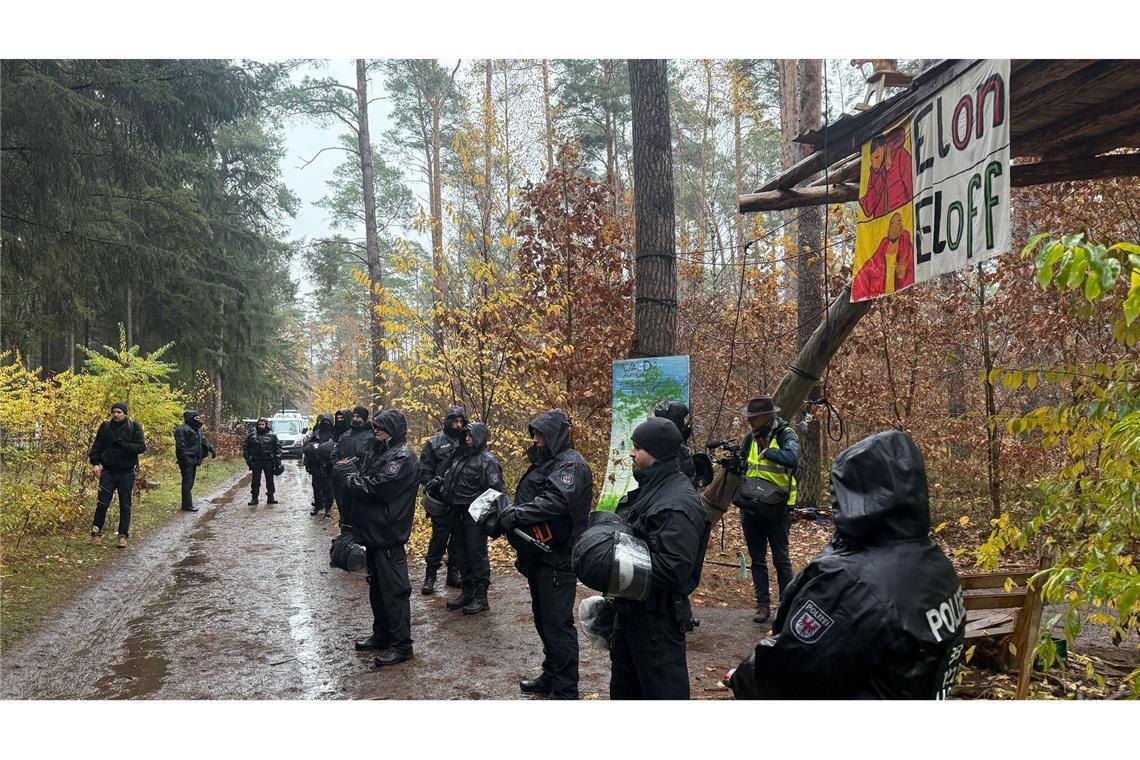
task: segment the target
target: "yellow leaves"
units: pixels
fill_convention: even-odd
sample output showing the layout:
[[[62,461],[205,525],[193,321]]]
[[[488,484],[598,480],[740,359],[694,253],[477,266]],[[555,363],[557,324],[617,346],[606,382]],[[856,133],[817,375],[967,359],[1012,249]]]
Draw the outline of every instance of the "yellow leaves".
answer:
[[[1023,373],[1019,370],[1015,370],[1005,374],[1002,378],[1002,383],[1004,387],[1011,390],[1020,387],[1023,381]]]
[[[958,524],[962,527],[966,527],[970,522],[970,517],[967,515],[962,515],[958,520]]]
[[[1003,589],[1006,593],[1010,593],[1016,585],[1012,579],[1007,576],[1003,584]]]
[[[946,527],[948,523],[945,520],[936,526],[933,530],[934,533],[937,534],[941,533]]]
[[[967,664],[971,661],[976,649],[976,645],[971,645],[966,651],[964,657]]]

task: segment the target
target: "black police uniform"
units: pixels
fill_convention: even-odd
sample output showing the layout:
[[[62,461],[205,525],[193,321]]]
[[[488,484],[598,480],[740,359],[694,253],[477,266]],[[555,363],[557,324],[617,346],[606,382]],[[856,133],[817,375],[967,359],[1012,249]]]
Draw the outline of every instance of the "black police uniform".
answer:
[[[397,410],[386,410],[375,415],[373,425],[392,436],[386,443],[373,438],[365,447],[356,471],[347,475],[344,484],[344,493],[352,495],[352,530],[355,540],[366,548],[370,603],[373,614],[372,648],[389,648],[400,655],[412,654],[410,614],[410,585],[405,547],[411,532],[420,468],[416,456],[406,442],[406,419]]]
[[[448,409],[442,429],[438,431],[423,445],[420,456],[421,468],[421,485],[426,485],[435,478],[443,476],[446,472],[452,455],[462,443],[463,437],[462,429],[453,429],[451,423],[459,417],[466,426],[467,420],[465,411],[462,407],[454,406]],[[453,546],[456,542],[453,536],[454,516],[449,512],[438,517],[431,517],[432,531],[425,559],[427,575],[434,577],[444,559],[445,550],[447,553],[447,567],[450,574],[458,569],[458,564],[455,560]]]
[[[303,449],[303,463],[306,470],[310,475],[313,491],[313,515],[323,509],[327,517],[331,510],[331,506],[334,500],[328,465],[328,458],[334,445],[333,436],[334,421],[332,415],[323,413],[317,416],[316,426],[307,439]],[[328,444],[324,456],[322,461],[322,444]]]
[[[488,430],[484,424],[477,422],[464,427],[460,446],[451,458],[440,489],[442,500],[451,507],[453,531],[456,537],[451,547],[462,578],[462,598],[471,597],[485,601],[491,578],[487,547],[488,536],[467,512],[473,500],[489,488],[503,491],[501,466],[495,455],[485,449],[488,438]],[[469,432],[473,443],[469,448],[464,442]]]
[[[196,469],[207,456],[216,457],[216,450],[201,431],[202,423],[198,416],[198,412],[192,409],[186,409],[183,414],[184,423],[175,427],[173,431],[176,459],[181,473],[181,509],[189,511],[197,511],[192,502],[192,490],[196,477]]]
[[[610,685],[610,699],[688,699],[690,694],[685,645],[685,633],[692,617],[688,596],[698,585],[709,532],[708,516],[690,480],[679,468],[678,458],[672,457],[657,462],[648,468],[634,473],[639,488],[625,494],[615,512],[629,525],[631,534],[647,543],[652,561],[650,597],[642,602],[618,598],[615,602],[616,611],[610,654],[612,667]],[[642,425],[651,427],[657,420],[650,420]]]
[[[257,428],[247,436],[243,444],[243,456],[251,472],[251,492],[253,501],[257,500],[263,474],[267,498],[272,502],[275,490],[273,469],[281,462],[282,448],[276,435],[268,426],[264,429]]]
[[[357,407],[351,412],[362,417],[363,422],[350,421],[348,429],[335,439],[331,454],[331,462],[334,468],[337,462],[346,459],[359,459],[367,446],[373,438],[371,426],[368,421],[368,410],[363,407]],[[333,479],[333,493],[337,504],[340,528],[345,531],[352,523],[352,503],[353,495],[342,488],[343,477],[337,477],[334,471]]]
[[[517,553],[516,568],[528,578],[535,626],[543,644],[544,659],[540,681],[553,698],[577,699],[578,693],[578,641],[573,612],[577,581],[571,565],[570,556],[574,541],[584,529],[592,498],[592,471],[582,456],[570,446],[570,422],[561,410],[553,409],[540,414],[529,424],[529,430],[544,435],[546,447],[531,446],[526,453],[532,464],[517,485],[514,506],[499,513],[498,529],[505,534]],[[529,532],[552,548],[550,553],[543,552],[513,533],[514,526]]]
[[[921,455],[912,440],[902,431],[888,431],[865,439],[838,455],[830,470],[836,531],[832,542],[789,584],[775,619],[776,635],[761,642],[733,674],[730,684],[737,698],[793,699],[918,699],[945,698],[954,682],[962,660],[965,617],[959,580],[949,560],[931,538],[926,474]]]

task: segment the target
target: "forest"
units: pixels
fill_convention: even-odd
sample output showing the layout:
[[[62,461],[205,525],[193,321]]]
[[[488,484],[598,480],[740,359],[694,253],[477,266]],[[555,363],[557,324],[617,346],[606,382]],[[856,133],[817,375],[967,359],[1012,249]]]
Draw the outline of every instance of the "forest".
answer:
[[[403,410],[416,445],[439,428],[445,408],[456,403],[489,427],[508,482],[523,473],[528,421],[542,409],[561,408],[572,420],[575,445],[597,473],[605,472],[609,449],[612,361],[641,356],[688,354],[694,449],[747,432],[738,411],[751,395],[772,393],[852,277],[856,203],[741,214],[737,200],[804,158],[796,136],[838,121],[864,97],[866,71],[844,59],[669,59],[666,110],[658,124],[671,149],[667,222],[639,228],[634,123],[640,96],[636,66],[625,60],[360,59],[335,67],[325,60],[3,60],[0,74],[3,400],[0,407],[5,563],[17,538],[81,529],[94,489],[74,476],[107,403],[125,391],[149,399],[156,474],[183,406],[195,406],[214,432],[286,405],[318,414],[356,405]],[[1140,334],[1140,178],[1130,176],[1013,188],[1013,248],[1002,256],[877,300],[832,357],[805,407],[791,410],[805,447],[798,506],[828,509],[827,467],[836,453],[872,433],[896,428],[912,435],[928,466],[935,533],[960,570],[1032,565],[1044,543],[1058,550],[1044,585],[1047,603],[1066,607],[1040,648],[1046,659],[1092,621],[1135,648],[1140,580],[1133,563],[1140,531],[1140,378],[1136,342]],[[333,233],[296,236],[289,227],[302,202],[285,180],[286,162],[331,166],[317,208]],[[638,241],[650,236],[671,257],[659,276],[676,276],[673,301],[640,291]],[[332,136],[316,155],[286,156],[287,133],[308,124]],[[935,60],[899,60],[900,72],[917,76]],[[1140,693],[1136,670],[1107,691]]]

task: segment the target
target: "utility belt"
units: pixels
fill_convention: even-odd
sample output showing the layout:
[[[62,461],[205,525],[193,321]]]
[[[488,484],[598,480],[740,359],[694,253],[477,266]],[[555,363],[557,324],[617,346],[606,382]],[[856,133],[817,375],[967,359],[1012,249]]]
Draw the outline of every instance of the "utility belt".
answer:
[[[687,596],[682,594],[662,591],[652,592],[646,600],[641,602],[619,598],[614,599],[615,609],[626,614],[648,614],[657,618],[664,618],[669,624],[679,627],[681,631],[686,633],[691,631],[699,625],[699,620],[692,618],[692,608]]]

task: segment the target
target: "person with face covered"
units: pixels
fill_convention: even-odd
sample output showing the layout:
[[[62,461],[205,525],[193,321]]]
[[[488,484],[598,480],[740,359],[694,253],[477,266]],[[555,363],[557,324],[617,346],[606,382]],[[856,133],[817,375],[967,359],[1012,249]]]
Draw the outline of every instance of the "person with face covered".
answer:
[[[654,417],[639,424],[632,434],[631,464],[638,487],[623,496],[615,512],[625,523],[634,537],[646,543],[652,563],[648,598],[643,601],[619,598],[615,602],[615,618],[610,650],[611,664],[610,699],[688,699],[691,693],[687,668],[685,634],[691,627],[692,610],[687,597],[699,583],[709,530],[708,516],[690,479],[680,470],[678,458],[684,441],[676,425],[666,418]]]
[[[949,559],[931,537],[927,478],[921,452],[906,433],[894,429],[868,437],[836,456],[830,474],[835,532],[831,541],[795,578],[781,600],[774,623],[775,636],[763,639],[727,680],[737,699],[943,699],[949,694],[963,660],[965,612],[960,581]]]
[[[310,515],[317,515],[323,510],[326,517],[330,516],[333,499],[331,483],[329,477],[328,466],[333,440],[334,417],[326,412],[318,415],[316,423],[303,448],[303,461],[306,471],[310,474],[313,491],[313,501]],[[322,460],[322,444],[328,444],[323,461]]]
[[[687,444],[693,431],[689,423],[690,409],[684,404],[679,402],[661,401],[654,408],[654,417],[668,419],[676,426],[682,437],[682,444],[677,456],[678,465],[683,474],[693,483],[696,479],[696,472],[691,450]]]
[[[420,456],[421,468],[421,483],[426,490],[440,486],[453,454],[462,444],[464,437],[463,430],[468,423],[465,410],[458,406],[451,406],[447,411],[441,429],[432,435],[422,448]],[[430,516],[432,531],[425,559],[426,567],[421,593],[427,596],[434,593],[438,570],[447,551],[447,572],[446,585],[450,587],[461,587],[460,570],[455,559],[454,546],[456,542],[453,538],[454,516],[449,513],[440,517]]]
[[[192,490],[196,477],[196,470],[204,460],[207,454],[211,457],[216,457],[216,450],[201,431],[202,422],[197,411],[192,409],[186,409],[183,414],[184,423],[174,428],[175,452],[181,476],[181,510],[192,512],[199,511],[192,501]]]
[[[132,493],[138,466],[138,456],[147,449],[141,424],[128,417],[127,403],[119,402],[112,405],[110,413],[112,419],[102,422],[98,429],[89,451],[89,460],[93,467],[93,473],[99,484],[97,503],[91,534],[93,543],[101,543],[103,527],[112,496],[117,490],[119,501],[118,548],[127,548],[132,504]]]
[[[351,470],[373,437],[369,421],[369,412],[366,407],[359,405],[351,410],[348,427],[334,442],[330,456],[334,472],[338,468],[344,471]],[[339,522],[342,532],[351,526],[352,496],[341,488],[343,477],[333,477],[334,495],[338,506]]]
[[[487,549],[488,538],[482,527],[473,520],[468,510],[472,502],[487,489],[494,489],[501,492],[503,488],[501,466],[494,454],[486,450],[488,431],[484,423],[474,422],[463,428],[463,440],[452,456],[440,488],[441,500],[451,508],[453,530],[455,537],[451,547],[461,574],[462,582],[460,595],[446,604],[449,610],[461,609],[469,615],[489,610],[488,591],[491,577]]]
[[[259,492],[263,474],[268,505],[278,503],[275,499],[274,470],[281,462],[282,448],[276,435],[269,427],[268,420],[263,417],[257,420],[255,428],[246,438],[243,444],[243,456],[251,473],[251,498],[248,505],[257,505],[259,498]]]
[[[365,546],[369,588],[369,600],[373,615],[372,633],[368,638],[355,642],[357,651],[380,650],[375,662],[378,667],[394,665],[413,657],[410,616],[410,584],[405,547],[411,531],[419,482],[419,462],[406,440],[407,423],[403,414],[396,410],[385,410],[374,415],[371,422],[371,439],[365,445],[352,472],[344,480],[344,492],[352,497],[352,529],[356,542]]]
[[[557,699],[578,699],[579,647],[573,612],[577,580],[571,565],[571,552],[575,540],[584,530],[592,499],[593,473],[585,460],[571,445],[571,424],[563,410],[551,409],[536,416],[527,427],[533,442],[526,452],[531,465],[518,483],[513,505],[499,511],[493,525],[487,525],[493,535],[506,535],[517,554],[516,567],[528,580],[535,626],[543,645],[544,658],[540,676],[519,682],[520,691],[530,694],[544,694]],[[516,527],[551,550],[544,552],[513,532]]]

